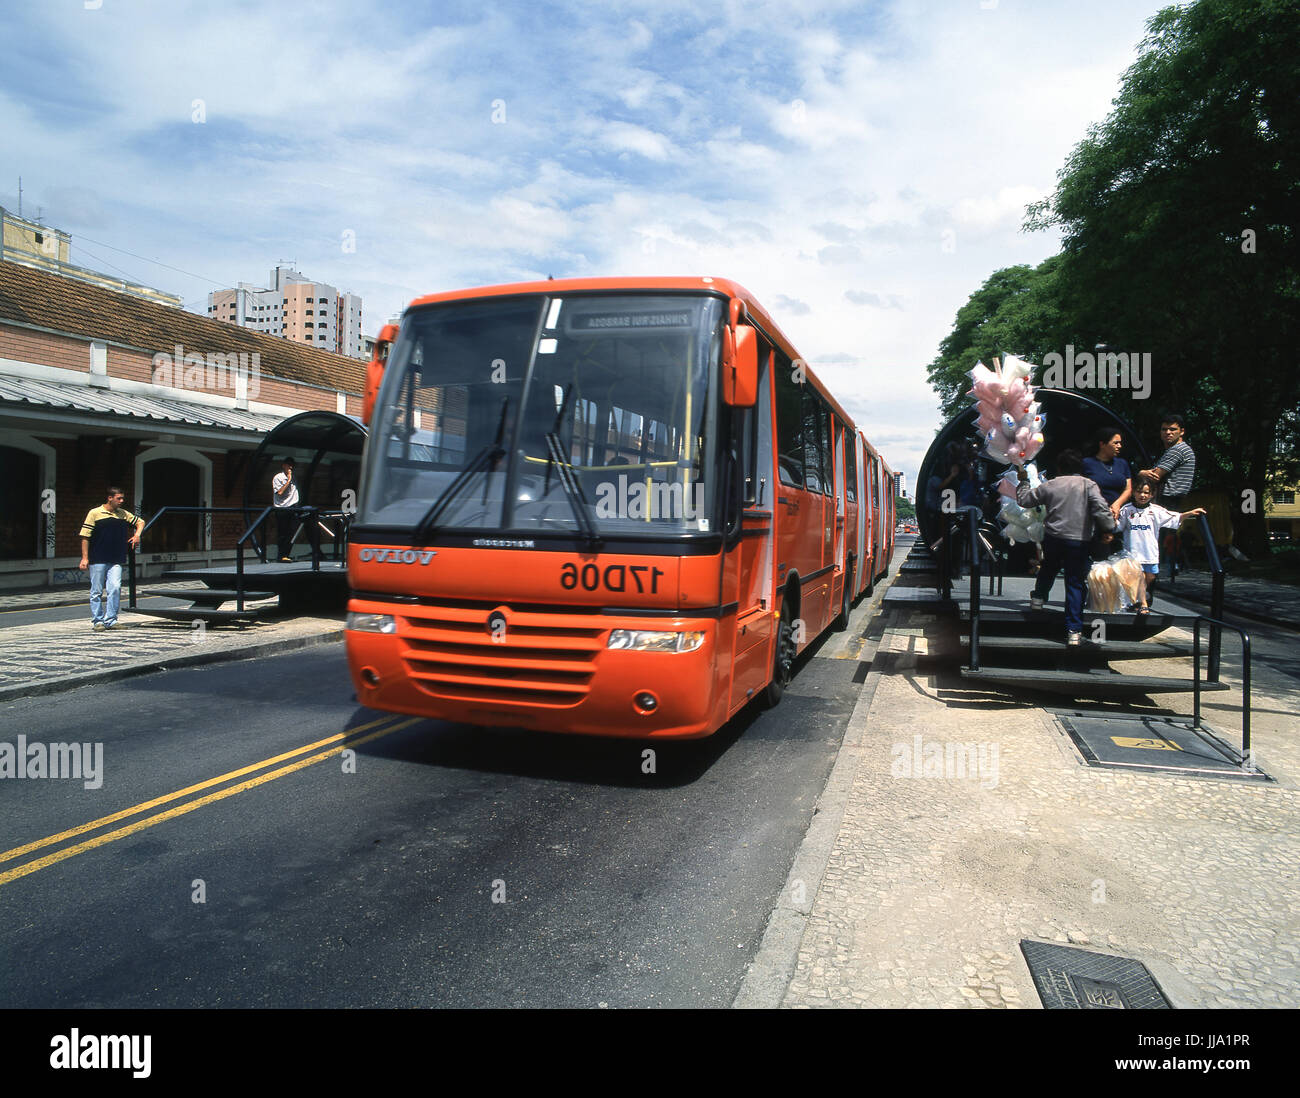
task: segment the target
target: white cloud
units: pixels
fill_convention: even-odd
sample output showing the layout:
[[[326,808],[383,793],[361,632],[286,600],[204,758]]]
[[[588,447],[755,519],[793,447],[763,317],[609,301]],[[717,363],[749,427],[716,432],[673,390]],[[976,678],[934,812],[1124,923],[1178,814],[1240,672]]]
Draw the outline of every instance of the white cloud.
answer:
[[[1050,191],[1068,150],[1106,113],[1157,0],[1102,0],[1078,7],[919,0],[828,0],[791,7],[772,0],[638,4],[593,0],[555,9],[311,5],[308,15],[238,0],[222,5],[108,2],[98,11],[43,5],[13,8],[13,38],[27,44],[0,72],[0,157],[53,225],[92,237],[226,284],[260,279],[277,260],[290,257],[311,276],[363,293],[368,331],[419,293],[547,275],[711,274],[733,278],[750,288],[872,437],[888,441],[890,461],[914,474],[939,422],[924,372],[960,305],[994,269],[1051,255],[1055,238],[1019,232],[1024,205]],[[137,276],[201,303],[211,283],[102,251]],[[192,99],[205,100],[207,122],[190,123]],[[343,228],[357,232],[356,253],[340,251]]]

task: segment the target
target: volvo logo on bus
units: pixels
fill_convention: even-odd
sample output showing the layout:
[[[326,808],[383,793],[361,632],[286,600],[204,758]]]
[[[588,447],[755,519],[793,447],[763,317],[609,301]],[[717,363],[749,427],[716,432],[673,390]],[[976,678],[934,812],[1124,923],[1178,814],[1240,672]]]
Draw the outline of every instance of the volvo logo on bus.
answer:
[[[393,563],[428,565],[433,556],[437,555],[436,551],[407,549],[405,550],[364,548],[359,551],[359,560]]]

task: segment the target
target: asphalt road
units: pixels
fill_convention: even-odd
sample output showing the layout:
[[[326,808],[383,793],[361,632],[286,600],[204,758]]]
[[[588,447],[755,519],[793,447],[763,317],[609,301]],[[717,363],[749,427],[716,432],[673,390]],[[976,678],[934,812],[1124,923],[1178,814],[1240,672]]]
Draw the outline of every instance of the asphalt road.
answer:
[[[664,745],[486,730],[379,714],[354,704],[341,645],[265,659],[160,674],[0,707],[1,739],[103,743],[102,787],[87,790],[79,779],[31,779],[0,782],[0,1007],[409,1006],[728,1006],[736,993],[827,778],[862,679],[857,659],[807,658],[780,707],[764,714],[753,707],[706,742]],[[355,757],[323,755],[347,729],[356,729]],[[654,773],[646,773],[645,747],[655,748]],[[854,614],[854,629],[864,629],[865,606]]]

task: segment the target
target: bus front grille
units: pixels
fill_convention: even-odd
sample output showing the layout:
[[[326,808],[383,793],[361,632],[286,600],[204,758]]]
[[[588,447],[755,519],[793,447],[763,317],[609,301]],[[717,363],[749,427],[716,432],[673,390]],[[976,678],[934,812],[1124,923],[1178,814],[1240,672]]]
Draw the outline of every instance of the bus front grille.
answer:
[[[408,675],[418,688],[433,696],[457,700],[501,703],[525,706],[571,707],[580,704],[589,692],[597,654],[606,646],[606,629],[592,627],[588,616],[514,611],[495,605],[467,606],[461,603],[453,606],[422,606],[403,615],[400,635],[405,644],[402,654]]]

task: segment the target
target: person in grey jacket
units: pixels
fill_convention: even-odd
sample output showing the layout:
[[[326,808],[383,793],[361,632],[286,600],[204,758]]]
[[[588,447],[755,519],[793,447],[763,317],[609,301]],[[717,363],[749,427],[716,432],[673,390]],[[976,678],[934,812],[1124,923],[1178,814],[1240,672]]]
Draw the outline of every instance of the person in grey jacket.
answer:
[[[1081,641],[1086,580],[1090,564],[1089,544],[1096,524],[1109,533],[1114,533],[1116,522],[1096,483],[1083,474],[1082,455],[1076,450],[1065,450],[1057,458],[1055,479],[1041,482],[1038,488],[1031,488],[1024,467],[1019,467],[1017,500],[1023,508],[1044,505],[1047,511],[1043,544],[1044,557],[1031,598],[1031,609],[1042,609],[1058,572],[1064,569],[1067,645],[1078,645]]]

